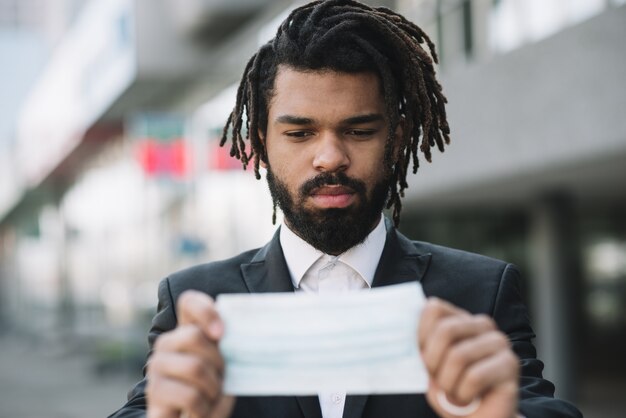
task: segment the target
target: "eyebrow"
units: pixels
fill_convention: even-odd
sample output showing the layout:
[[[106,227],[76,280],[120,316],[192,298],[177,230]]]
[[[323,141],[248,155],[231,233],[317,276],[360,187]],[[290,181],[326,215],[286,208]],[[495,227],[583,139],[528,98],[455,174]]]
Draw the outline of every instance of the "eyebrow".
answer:
[[[370,114],[360,115],[348,118],[343,121],[343,123],[349,125],[362,124],[374,122],[383,121],[384,119],[383,115],[376,113]]]
[[[350,117],[341,121],[342,124],[347,125],[352,125],[376,122],[384,120],[383,114],[375,113],[367,114]],[[281,115],[276,118],[275,123],[281,123],[295,125],[309,125],[314,123],[314,119],[305,117],[290,115]]]
[[[309,125],[313,123],[313,119],[304,117],[289,115],[281,115],[276,118],[276,123],[281,123],[295,125]]]

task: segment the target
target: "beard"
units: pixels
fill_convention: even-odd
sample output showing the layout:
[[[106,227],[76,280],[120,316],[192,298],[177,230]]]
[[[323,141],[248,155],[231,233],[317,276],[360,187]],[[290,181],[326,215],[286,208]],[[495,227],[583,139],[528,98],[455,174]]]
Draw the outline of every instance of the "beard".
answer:
[[[267,171],[267,180],[269,189],[274,202],[280,207],[289,226],[296,234],[315,248],[327,254],[338,255],[363,242],[379,220],[389,194],[390,178],[386,177],[374,184],[368,197],[366,184],[362,181],[349,177],[344,172],[332,173],[324,172],[307,181],[299,187],[297,196],[292,196],[285,183],[276,177],[268,164]],[[351,188],[357,195],[356,203],[345,208],[309,209],[305,207],[304,203],[313,190],[326,185],[339,185]]]

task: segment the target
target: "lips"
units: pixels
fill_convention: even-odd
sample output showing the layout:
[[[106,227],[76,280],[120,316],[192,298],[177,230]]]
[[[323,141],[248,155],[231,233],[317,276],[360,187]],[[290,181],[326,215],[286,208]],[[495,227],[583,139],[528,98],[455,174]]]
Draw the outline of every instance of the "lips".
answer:
[[[323,186],[318,188],[313,191],[312,195],[333,195],[352,194],[356,193],[350,188],[345,186],[337,185],[329,185]]]
[[[326,185],[312,190],[311,197],[315,205],[321,208],[343,208],[348,206],[353,203],[356,194],[354,190],[348,187],[339,185]]]

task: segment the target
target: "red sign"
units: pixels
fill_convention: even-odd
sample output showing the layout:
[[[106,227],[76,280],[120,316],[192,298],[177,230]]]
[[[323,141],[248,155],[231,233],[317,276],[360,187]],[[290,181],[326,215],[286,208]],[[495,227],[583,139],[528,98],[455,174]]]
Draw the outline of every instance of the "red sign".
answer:
[[[161,141],[151,138],[146,138],[137,142],[137,157],[143,169],[144,173],[150,177],[154,177],[169,176],[177,178],[184,178],[190,172],[190,164],[188,156],[186,142],[182,138],[166,141]]]
[[[218,170],[242,170],[242,162],[234,157],[230,156],[230,144],[227,144],[222,147],[221,148],[215,140],[209,148],[209,152],[208,165],[209,169]]]

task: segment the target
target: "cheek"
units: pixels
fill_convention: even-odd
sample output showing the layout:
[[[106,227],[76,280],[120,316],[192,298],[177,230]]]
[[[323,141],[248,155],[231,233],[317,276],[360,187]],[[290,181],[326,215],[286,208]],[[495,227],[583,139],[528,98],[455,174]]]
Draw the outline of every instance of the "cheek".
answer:
[[[266,152],[267,160],[273,171],[277,174],[283,175],[293,169],[290,166],[297,163],[297,158],[298,154],[294,152],[290,152],[290,150],[283,146],[270,145],[266,147]]]
[[[293,189],[308,178],[311,174],[308,169],[311,165],[307,163],[306,154],[303,150],[293,149],[272,149],[271,146],[268,150],[268,160],[272,170],[276,176],[285,184],[289,185],[290,189]]]
[[[370,178],[375,179],[383,176],[386,168],[385,159],[385,152],[384,148],[378,147],[371,152],[366,160],[365,169],[367,171],[366,175]]]
[[[281,161],[279,160],[270,158],[270,164],[272,172],[276,180],[279,181],[293,196],[299,189],[299,185],[297,182],[300,177],[294,171],[294,165],[288,164],[280,164],[272,163],[272,161]]]

